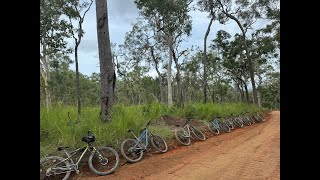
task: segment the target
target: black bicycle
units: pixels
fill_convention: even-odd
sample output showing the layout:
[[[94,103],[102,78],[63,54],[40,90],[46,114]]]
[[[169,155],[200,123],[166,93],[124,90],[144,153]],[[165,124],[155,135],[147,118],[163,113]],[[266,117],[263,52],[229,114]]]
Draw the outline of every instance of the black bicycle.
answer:
[[[76,171],[77,175],[79,172],[79,168],[78,166],[81,160],[88,151],[92,151],[89,157],[88,162],[90,168],[95,174],[104,176],[109,174],[113,172],[117,167],[119,163],[119,156],[117,152],[113,148],[109,147],[102,147],[98,149],[91,144],[95,141],[95,137],[91,131],[88,131],[88,135],[83,137],[81,140],[87,144],[84,148],[79,148],[69,152],[65,150],[70,147],[58,147],[58,151],[64,151],[66,156],[65,158],[58,156],[51,156],[40,159],[40,180],[45,179],[58,179],[67,180],[69,177],[72,171]]]

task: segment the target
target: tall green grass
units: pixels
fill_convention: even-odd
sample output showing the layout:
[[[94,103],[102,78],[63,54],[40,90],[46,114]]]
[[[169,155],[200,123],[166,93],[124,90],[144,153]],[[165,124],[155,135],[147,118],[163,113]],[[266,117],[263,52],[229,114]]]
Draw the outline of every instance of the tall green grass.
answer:
[[[45,107],[41,106],[40,111],[40,156],[42,157],[47,155],[56,154],[56,148],[59,146],[68,146],[72,148],[79,147],[85,145],[81,140],[82,136],[86,135],[88,130],[92,130],[96,137],[96,141],[95,143],[97,146],[110,145],[118,149],[123,140],[132,136],[126,131],[129,129],[134,129],[136,133],[145,126],[149,119],[152,123],[149,129],[167,139],[172,138],[173,134],[163,121],[158,120],[163,116],[168,115],[179,117],[190,117],[207,120],[213,116],[218,114],[222,116],[226,116],[232,113],[236,114],[247,111],[254,112],[263,111],[254,105],[234,103],[214,104],[203,104],[199,103],[191,104],[187,104],[182,108],[175,107],[169,108],[166,105],[158,103],[153,103],[148,105],[133,106],[115,105],[113,109],[112,120],[110,123],[104,123],[99,120],[99,107],[83,107],[80,122],[76,124],[77,111],[77,107],[74,106],[58,105],[53,106],[48,113]],[[68,111],[72,119],[71,123],[68,123]]]

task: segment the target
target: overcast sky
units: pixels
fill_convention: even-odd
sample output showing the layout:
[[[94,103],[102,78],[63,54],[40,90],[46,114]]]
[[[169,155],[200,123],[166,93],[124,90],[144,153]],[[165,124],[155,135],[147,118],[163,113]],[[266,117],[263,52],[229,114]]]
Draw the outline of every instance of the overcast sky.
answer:
[[[84,36],[79,47],[79,71],[83,74],[90,76],[94,72],[98,73],[99,71],[98,48],[96,26],[96,12],[95,1],[91,8],[88,12],[83,23],[83,28],[85,32]],[[133,0],[108,0],[108,11],[109,31],[111,42],[115,43],[118,45],[124,42],[125,33],[132,29],[132,24],[136,22],[136,18],[138,17],[138,10],[134,4]],[[203,13],[198,11],[191,11],[190,14],[192,18],[192,30],[191,35],[184,44],[182,44],[183,47],[200,46],[200,48],[203,48],[203,39],[209,22],[209,18],[207,18],[207,13]],[[216,32],[222,29],[233,35],[236,33],[240,33],[240,29],[234,22],[230,20],[227,25],[220,25],[217,21],[212,24],[210,33],[208,38],[208,42],[215,38]],[[256,28],[260,28],[264,26],[268,22],[264,21],[259,21],[253,26]],[[75,65],[71,63],[70,68],[74,70],[75,69]],[[70,45],[73,46],[73,42],[74,41],[70,40]]]

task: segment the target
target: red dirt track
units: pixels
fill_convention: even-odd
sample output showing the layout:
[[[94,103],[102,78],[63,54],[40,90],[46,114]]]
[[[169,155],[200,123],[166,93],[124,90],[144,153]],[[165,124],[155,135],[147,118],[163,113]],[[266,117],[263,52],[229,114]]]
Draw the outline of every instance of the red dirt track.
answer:
[[[256,123],[250,126],[245,126],[244,128],[232,130],[230,133],[223,133],[219,135],[214,135],[206,132],[207,139],[204,141],[196,141],[192,138],[192,144],[189,146],[176,145],[176,139],[167,143],[170,147],[168,153],[160,154],[148,151],[141,161],[136,163],[127,163],[119,167],[113,174],[105,176],[98,176],[92,173],[86,173],[86,175],[75,175],[69,179],[86,180],[137,180],[141,179],[146,180],[170,179],[177,180],[205,180],[209,179],[220,180],[231,180],[235,179],[240,180],[253,180],[280,179],[280,111],[273,111],[266,117],[267,121],[260,123]]]

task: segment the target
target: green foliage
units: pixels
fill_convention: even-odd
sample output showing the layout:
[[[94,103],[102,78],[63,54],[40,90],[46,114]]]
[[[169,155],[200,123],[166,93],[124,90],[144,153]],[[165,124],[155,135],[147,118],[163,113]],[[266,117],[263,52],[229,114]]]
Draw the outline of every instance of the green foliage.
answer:
[[[193,104],[186,104],[184,108],[174,107],[170,110],[166,105],[155,102],[147,105],[133,106],[115,105],[112,111],[112,121],[106,124],[100,121],[99,116],[100,109],[98,106],[92,107],[83,107],[81,117],[81,121],[76,125],[77,106],[70,106],[59,104],[54,105],[48,113],[45,107],[41,105],[40,112],[40,156],[42,157],[46,155],[57,153],[56,148],[59,146],[69,146],[72,148],[79,147],[86,144],[80,140],[91,129],[96,136],[96,146],[107,145],[113,145],[117,150],[123,140],[132,136],[127,131],[127,129],[134,129],[136,133],[143,128],[150,119],[151,123],[150,129],[154,132],[168,139],[173,138],[173,133],[169,128],[160,118],[165,115],[169,115],[177,117],[190,117],[207,120],[217,114],[225,117],[231,113],[235,114],[248,111],[255,112],[263,110],[252,105],[232,103],[214,104],[203,104],[199,103]],[[69,111],[72,120],[70,123],[67,115]]]
[[[52,71],[50,75],[51,75],[51,79],[49,83],[49,87],[51,90],[51,96],[53,104],[57,104],[57,103],[69,105],[76,105],[76,86],[75,82],[76,74],[75,72],[70,70],[57,68]],[[80,78],[81,84],[80,89],[82,96],[83,96],[81,100],[84,106],[94,106],[100,103],[99,99],[100,93],[100,83],[95,78],[95,74],[92,75],[92,77],[88,77],[80,73]],[[44,98],[44,92],[40,90],[40,96]]]
[[[148,0],[135,0],[134,2],[141,11],[142,15],[148,18],[153,17],[158,14],[161,18],[161,23],[163,24],[158,24],[158,29],[164,28],[166,33],[174,36],[180,33],[180,32],[185,33],[190,36],[191,29],[192,27],[191,22],[190,15],[188,15],[189,8],[190,0],[156,0],[152,1]]]

